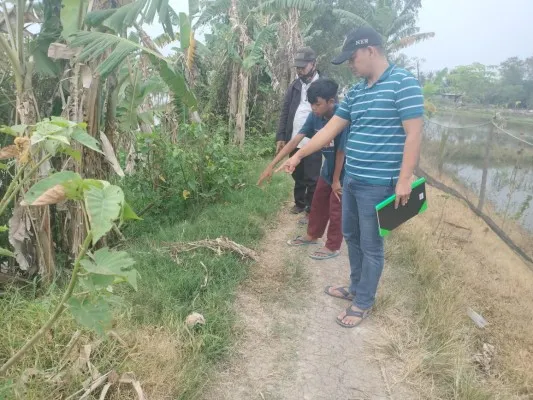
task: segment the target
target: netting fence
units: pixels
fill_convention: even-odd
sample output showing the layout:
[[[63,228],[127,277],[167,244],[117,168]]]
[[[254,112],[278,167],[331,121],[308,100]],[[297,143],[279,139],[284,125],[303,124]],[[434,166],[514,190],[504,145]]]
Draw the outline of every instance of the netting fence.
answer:
[[[533,262],[533,118],[523,118],[503,117],[500,113],[488,114],[453,109],[447,111],[436,113],[426,119],[419,170],[419,174],[427,177],[429,182],[448,193],[460,198],[502,238],[511,248],[528,261]],[[469,227],[457,226],[468,236]]]

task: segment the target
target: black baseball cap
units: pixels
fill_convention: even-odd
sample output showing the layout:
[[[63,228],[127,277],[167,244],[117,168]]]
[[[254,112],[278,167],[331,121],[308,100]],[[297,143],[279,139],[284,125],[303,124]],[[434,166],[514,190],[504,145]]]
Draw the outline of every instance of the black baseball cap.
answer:
[[[293,67],[303,68],[307,66],[308,63],[316,61],[317,57],[315,52],[314,51],[314,50],[309,47],[305,47],[298,49],[295,55],[294,60]]]
[[[343,45],[341,53],[332,60],[331,62],[336,65],[342,64],[350,58],[354,52],[360,48],[365,48],[371,46],[382,46],[382,39],[380,34],[372,28],[368,26],[364,26],[352,31],[347,35]]]

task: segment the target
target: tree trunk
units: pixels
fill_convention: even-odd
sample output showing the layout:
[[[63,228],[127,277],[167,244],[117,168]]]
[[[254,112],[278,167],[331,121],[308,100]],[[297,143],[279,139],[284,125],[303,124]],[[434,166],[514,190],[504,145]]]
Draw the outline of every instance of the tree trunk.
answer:
[[[63,235],[62,240],[64,249],[72,259],[75,259],[85,238],[87,229],[81,206],[76,202],[68,202],[66,212],[62,214]],[[70,73],[70,96],[63,111],[63,117],[75,122],[83,122],[83,111],[82,107],[84,94],[83,81],[81,77],[82,73],[82,68],[80,64],[71,64]],[[69,169],[75,171],[76,173],[83,174],[81,162],[77,163],[72,160]],[[72,147],[82,154],[83,150],[81,145],[73,142]]]
[[[280,97],[280,101],[282,101],[284,96],[287,91],[291,81],[291,71],[290,69],[286,64],[283,70],[282,79],[281,77],[280,94],[279,92]]]
[[[98,141],[100,136],[100,105],[101,91],[102,87],[100,78],[94,75],[90,85],[84,94],[82,105],[83,117],[83,121],[87,123],[87,132]],[[107,179],[110,170],[107,163],[102,155],[84,147],[82,161],[83,169],[83,176],[98,179]]]
[[[299,26],[299,11],[296,9],[291,9],[288,14],[284,15],[278,34],[277,46],[270,47],[267,51],[267,64],[275,77],[272,81],[272,86],[279,95],[281,102],[293,77],[293,66],[294,55],[298,49],[303,45],[303,41]]]
[[[100,104],[102,83],[99,77],[94,75],[93,71],[97,61],[86,64],[77,63],[75,59],[70,59],[70,74],[69,78],[70,86],[69,91],[70,95],[63,111],[63,116],[71,121],[87,123],[87,133],[100,142]],[[80,247],[85,239],[87,232],[87,228],[82,208],[76,203],[69,202],[62,221],[63,229],[63,248],[69,252],[70,257],[74,259],[78,255]],[[81,161],[77,163],[71,160],[70,168],[85,178],[106,179],[110,171],[110,167],[102,155],[73,142],[72,147],[81,153]],[[106,120],[105,132],[111,140],[115,141],[114,132],[110,132],[115,129],[114,111],[109,109],[114,103],[112,95],[108,93],[106,117],[110,117],[109,112],[113,113],[110,118]]]
[[[49,206],[44,206],[40,207],[31,207],[29,211],[33,221],[33,227],[36,234],[36,241],[39,251],[39,273],[42,279],[48,284],[52,282],[55,274],[55,254],[52,236],[51,223],[51,215]]]
[[[144,80],[148,80],[151,73],[152,73],[148,67],[149,61],[146,56],[141,56],[139,60],[143,78]],[[146,101],[138,107],[141,113],[149,110],[153,108],[153,103],[149,95]],[[153,132],[152,126],[148,125],[144,121],[140,121],[139,126],[140,131],[144,133],[149,133]],[[150,38],[146,39],[147,40]]]
[[[107,80],[107,99],[105,104],[106,108],[105,127],[104,132],[114,149],[116,149],[118,140],[115,136],[117,124],[116,121],[116,111],[118,100],[118,90],[117,86],[118,84],[116,74],[112,72],[109,76]]]
[[[232,62],[232,67],[230,84],[229,93],[229,122],[228,124],[230,132],[234,131],[236,124],[236,120],[238,108],[239,84],[239,66],[236,62]]]
[[[38,271],[45,282],[51,282],[55,273],[55,255],[50,224],[50,206],[34,207],[23,207],[19,205],[20,197],[15,199],[13,215],[9,222],[9,240],[14,249],[14,253],[20,269],[24,271],[26,275],[31,276]],[[17,110],[21,123],[27,125],[34,125],[38,119],[37,107],[31,86],[31,77],[26,76],[23,93],[17,94]],[[22,189],[21,194],[25,193],[32,182],[27,187]],[[42,174],[38,173],[38,178],[43,178]],[[47,171],[45,166],[41,171]],[[33,68],[29,68],[30,73]]]
[[[55,272],[55,258],[50,226],[50,210],[48,206],[40,207],[20,207],[20,199],[35,181],[35,177],[30,176],[28,182],[14,199],[13,215],[9,222],[9,240],[14,249],[15,256],[20,268],[28,275],[32,275],[38,270],[44,280],[50,282]],[[14,10],[16,10],[17,20],[14,24],[14,33],[10,32],[12,39],[17,39],[13,41],[13,49],[17,52],[18,77],[17,81],[16,105],[17,113],[21,124],[30,125],[36,124],[40,119],[38,106],[33,91],[32,82],[34,67],[34,61],[25,53],[26,47],[23,39],[25,18],[22,8],[25,2],[15,2]],[[41,178],[48,173],[49,163],[45,162],[37,172],[37,178]],[[44,154],[35,154],[36,158],[44,157]],[[31,173],[25,170],[24,174]],[[22,167],[17,165],[17,169]]]
[[[287,81],[287,89],[289,84],[292,82],[294,75],[293,62],[294,64],[294,57],[298,49],[303,46],[303,40],[300,29],[299,16],[300,18],[299,10],[294,8],[289,11],[288,23],[288,35],[287,58],[287,67],[286,71]]]
[[[234,139],[234,143],[242,147],[244,144],[245,139],[246,123],[246,119],[248,107],[249,87],[249,77],[250,73],[242,68],[239,75],[240,85],[238,105],[238,109],[236,117],[236,126]]]
[[[230,92],[230,125],[232,120],[232,113],[235,109],[232,102],[234,94],[238,90],[238,98],[236,102],[236,115],[235,120],[234,143],[243,146],[245,138],[246,124],[246,118],[248,111],[249,81],[250,71],[245,69],[242,65],[238,66],[234,65],[232,71],[232,78]],[[246,31],[246,26],[239,20],[238,9],[238,4],[237,0],[231,0],[231,5],[229,13],[231,23],[234,30],[240,32],[238,48],[241,60],[245,58],[245,50],[251,41]],[[238,89],[235,83],[235,78],[238,74]]]
[[[17,111],[19,116],[19,120],[21,124],[29,125],[37,123],[37,114],[34,102],[33,93],[31,89],[26,88],[21,94],[17,96],[16,105],[17,103]]]

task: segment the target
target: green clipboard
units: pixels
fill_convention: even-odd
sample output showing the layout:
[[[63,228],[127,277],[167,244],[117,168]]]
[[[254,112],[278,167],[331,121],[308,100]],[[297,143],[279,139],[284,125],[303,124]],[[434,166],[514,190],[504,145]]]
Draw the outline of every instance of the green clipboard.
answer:
[[[405,206],[399,205],[397,209],[394,208],[396,196],[395,194],[384,200],[375,207],[379,226],[379,234],[383,237],[387,236],[391,231],[415,216],[422,213],[428,208],[426,190],[426,180],[422,177],[415,181],[412,185],[412,191],[409,200]]]

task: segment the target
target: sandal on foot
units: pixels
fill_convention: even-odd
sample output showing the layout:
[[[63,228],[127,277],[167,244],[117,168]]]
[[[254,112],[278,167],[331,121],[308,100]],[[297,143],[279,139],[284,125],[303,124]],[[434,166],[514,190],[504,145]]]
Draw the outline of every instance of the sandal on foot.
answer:
[[[302,207],[295,205],[288,211],[292,214],[299,214],[305,211],[305,207]]]
[[[307,225],[309,221],[309,220],[308,216],[305,216],[298,220],[298,224],[301,225]]]
[[[300,246],[317,244],[318,243],[316,240],[312,240],[310,241],[301,236],[297,236],[295,239],[291,239],[286,243],[290,246]]]
[[[309,255],[310,258],[317,260],[323,260],[330,259],[336,257],[340,254],[340,250],[333,251],[317,250]]]
[[[352,309],[352,305],[346,309],[346,313],[344,317],[342,319],[338,317],[336,318],[336,322],[341,326],[345,328],[353,328],[361,324],[361,322],[369,316],[370,312],[370,310],[360,311],[356,311]],[[357,317],[361,319],[356,323],[354,324],[347,324],[342,321],[342,320],[347,317]]]
[[[354,297],[354,295],[349,292],[347,287],[345,287],[326,286],[324,290],[324,292],[330,296],[350,301],[352,301]],[[337,295],[330,292],[330,289],[334,289],[339,292],[341,293],[341,295]]]

